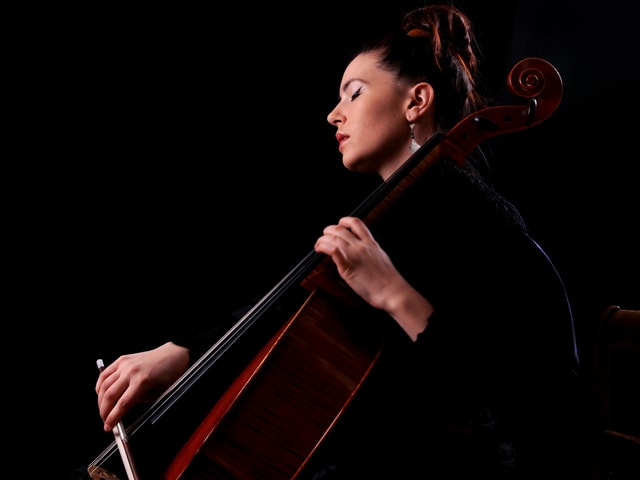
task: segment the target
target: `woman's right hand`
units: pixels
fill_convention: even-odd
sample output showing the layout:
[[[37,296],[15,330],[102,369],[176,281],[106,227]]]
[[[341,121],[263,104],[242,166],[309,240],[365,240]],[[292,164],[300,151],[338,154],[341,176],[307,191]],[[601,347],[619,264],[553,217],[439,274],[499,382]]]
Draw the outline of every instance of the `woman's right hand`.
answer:
[[[99,413],[104,423],[104,431],[111,431],[124,414],[132,408],[136,403],[146,401],[153,401],[184,373],[189,365],[189,350],[170,342],[150,350],[121,356],[100,373],[96,386],[96,391],[98,398]]]

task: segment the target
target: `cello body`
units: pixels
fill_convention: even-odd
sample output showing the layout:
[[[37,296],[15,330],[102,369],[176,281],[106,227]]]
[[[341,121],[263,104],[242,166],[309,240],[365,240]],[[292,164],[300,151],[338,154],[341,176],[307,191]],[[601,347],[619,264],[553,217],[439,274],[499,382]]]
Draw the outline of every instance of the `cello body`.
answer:
[[[330,259],[311,252],[295,267],[226,334],[214,345],[127,430],[137,468],[143,480],[191,480],[296,479],[303,471],[368,377],[383,349],[384,339],[381,323],[385,317],[364,303],[340,279]],[[562,81],[554,67],[543,59],[529,58],[518,62],[510,72],[507,84],[512,93],[529,100],[525,105],[488,107],[467,117],[448,132],[435,135],[352,213],[371,227],[390,211],[433,163],[444,156],[463,164],[476,146],[489,137],[526,129],[543,121],[556,110],[562,96]],[[127,480],[118,461],[116,446],[113,442],[87,469],[93,480]],[[292,310],[281,305],[296,305]]]
[[[163,475],[162,479],[294,479],[300,474],[320,444],[352,400],[375,363],[382,345],[380,335],[362,335],[363,331],[376,332],[366,319],[335,304],[321,291],[315,290],[302,307],[264,348],[220,400]]]

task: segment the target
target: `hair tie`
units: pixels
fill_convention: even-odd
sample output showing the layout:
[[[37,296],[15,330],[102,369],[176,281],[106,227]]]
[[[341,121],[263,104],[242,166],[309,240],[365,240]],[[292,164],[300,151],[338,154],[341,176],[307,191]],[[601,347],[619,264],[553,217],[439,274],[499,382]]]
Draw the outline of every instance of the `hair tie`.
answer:
[[[407,36],[412,37],[426,37],[429,35],[427,31],[421,28],[415,28],[413,29],[412,29],[407,32]]]

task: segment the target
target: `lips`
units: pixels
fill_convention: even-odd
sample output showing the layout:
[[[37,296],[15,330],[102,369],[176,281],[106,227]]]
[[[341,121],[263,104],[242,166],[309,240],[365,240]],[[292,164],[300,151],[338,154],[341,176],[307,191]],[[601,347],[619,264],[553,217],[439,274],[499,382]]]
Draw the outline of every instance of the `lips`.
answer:
[[[340,133],[336,133],[336,135],[335,136],[339,144],[341,145],[349,138],[347,135]]]

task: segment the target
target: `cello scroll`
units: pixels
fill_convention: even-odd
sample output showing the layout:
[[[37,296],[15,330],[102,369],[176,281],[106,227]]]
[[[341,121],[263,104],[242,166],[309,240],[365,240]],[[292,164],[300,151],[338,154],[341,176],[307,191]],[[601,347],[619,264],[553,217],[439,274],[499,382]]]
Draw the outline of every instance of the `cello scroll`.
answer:
[[[507,86],[512,94],[530,100],[525,105],[511,105],[488,107],[466,117],[450,130],[441,143],[441,147],[445,148],[450,156],[460,164],[464,163],[474,148],[486,139],[495,136],[527,129],[544,121],[554,112],[560,103],[563,92],[563,84],[560,74],[552,64],[542,58],[530,57],[520,61],[512,67],[507,79]]]
[[[512,67],[507,79],[507,85],[512,94],[529,100],[525,104],[505,105],[487,107],[465,117],[447,132],[436,134],[426,143],[373,195],[360,206],[361,216],[369,226],[373,224],[415,183],[434,162],[443,157],[448,157],[463,166],[475,148],[488,138],[527,129],[544,121],[556,110],[562,98],[563,86],[560,74],[552,64],[542,58],[530,57],[520,61]]]

